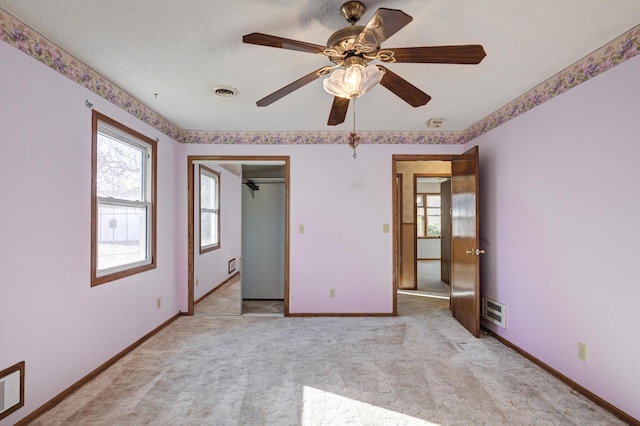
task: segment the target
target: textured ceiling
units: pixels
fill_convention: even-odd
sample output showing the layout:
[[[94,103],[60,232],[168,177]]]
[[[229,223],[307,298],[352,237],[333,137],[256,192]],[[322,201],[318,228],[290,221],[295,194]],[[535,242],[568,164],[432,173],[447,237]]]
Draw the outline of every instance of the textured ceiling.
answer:
[[[281,0],[190,1],[160,0],[0,0],[0,7],[104,76],[181,129],[223,131],[314,131],[347,130],[352,126],[351,106],[344,124],[334,127],[326,125],[333,97],[323,91],[320,78],[267,107],[256,107],[257,100],[318,68],[330,64],[325,56],[241,43],[242,36],[252,32],[260,32],[323,45],[334,31],[348,25],[339,12],[343,1]],[[388,68],[433,97],[425,107],[413,108],[382,86],[376,87],[357,101],[357,129],[365,131],[422,131],[430,117],[445,118],[445,124],[439,131],[462,131],[511,101],[640,23],[640,0],[410,0],[398,1],[362,0],[368,8],[360,23],[365,24],[378,7],[397,8],[412,16],[413,21],[384,43],[382,48],[467,44],[482,44],[488,56],[478,65],[389,64]],[[222,98],[212,94],[211,87],[227,84],[240,90],[236,98]]]

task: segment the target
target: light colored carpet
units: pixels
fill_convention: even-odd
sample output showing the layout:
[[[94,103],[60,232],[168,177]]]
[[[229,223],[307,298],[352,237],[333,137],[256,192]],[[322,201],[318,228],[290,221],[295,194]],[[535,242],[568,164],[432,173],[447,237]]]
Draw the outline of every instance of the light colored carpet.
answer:
[[[320,317],[298,318],[247,316],[182,317],[36,421],[36,425],[442,425],[614,425],[623,423],[522,357],[490,337],[474,338],[451,317],[447,301],[399,294],[399,317]]]
[[[284,300],[243,300],[242,307],[242,311],[243,315],[284,315]]]
[[[441,260],[417,260],[417,291],[426,294],[441,297],[449,298],[450,294],[450,286],[442,281],[441,280]]]
[[[241,281],[239,273],[234,278],[218,287],[210,294],[205,298],[196,304],[194,308],[194,315],[198,316],[219,315],[241,315],[242,311],[241,288]]]

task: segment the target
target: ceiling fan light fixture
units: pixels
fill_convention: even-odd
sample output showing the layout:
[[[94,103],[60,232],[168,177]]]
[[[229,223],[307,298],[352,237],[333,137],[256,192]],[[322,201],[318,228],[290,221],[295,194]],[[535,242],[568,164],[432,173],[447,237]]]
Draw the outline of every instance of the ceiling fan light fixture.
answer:
[[[325,91],[332,95],[348,99],[352,99],[360,97],[373,87],[380,82],[385,72],[374,65],[365,66],[360,64],[350,64],[346,69],[334,71],[328,78],[324,79],[323,84]]]

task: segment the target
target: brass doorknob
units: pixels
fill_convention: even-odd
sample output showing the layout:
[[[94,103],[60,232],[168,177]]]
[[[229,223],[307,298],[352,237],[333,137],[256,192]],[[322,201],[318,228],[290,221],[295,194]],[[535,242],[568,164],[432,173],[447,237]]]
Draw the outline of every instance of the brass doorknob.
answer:
[[[485,250],[481,249],[467,249],[466,252],[466,254],[474,255],[478,256],[481,254],[485,254]]]

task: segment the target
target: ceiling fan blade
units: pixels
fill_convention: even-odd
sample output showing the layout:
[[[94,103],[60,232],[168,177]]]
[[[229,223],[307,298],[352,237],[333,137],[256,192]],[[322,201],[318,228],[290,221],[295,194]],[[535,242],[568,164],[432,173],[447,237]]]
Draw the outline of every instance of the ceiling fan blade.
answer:
[[[326,67],[323,67],[306,75],[284,87],[257,101],[256,104],[260,107],[267,106],[287,95],[294,91],[315,80],[320,77],[319,76],[318,72],[322,70]]]
[[[401,77],[382,66],[378,65],[379,68],[383,69],[385,73],[380,83],[383,86],[414,107],[418,107],[426,104],[431,98],[431,97]]]
[[[245,43],[271,47],[287,49],[317,54],[322,52],[327,47],[314,44],[275,36],[259,33],[252,33],[247,35],[243,36],[243,42]]]
[[[358,42],[379,48],[382,43],[405,26],[412,21],[413,18],[402,11],[397,9],[379,8],[375,13],[359,35]]]
[[[335,96],[334,99],[327,124],[333,126],[343,123],[345,120],[349,104],[350,103],[350,99]]]
[[[486,55],[482,45],[459,45],[457,46],[410,47],[408,48],[394,48],[386,49],[394,52],[395,61],[401,63],[433,63],[456,64],[479,64]]]

